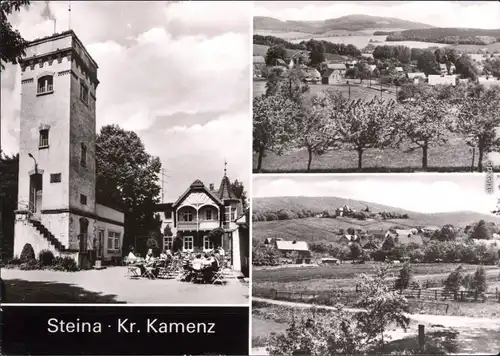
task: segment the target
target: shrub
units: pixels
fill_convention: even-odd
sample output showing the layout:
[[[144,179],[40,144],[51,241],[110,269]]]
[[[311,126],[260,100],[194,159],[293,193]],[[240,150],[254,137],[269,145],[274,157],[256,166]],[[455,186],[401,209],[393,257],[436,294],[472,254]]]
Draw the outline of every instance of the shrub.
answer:
[[[39,254],[39,261],[41,266],[50,266],[53,264],[54,260],[54,254],[49,250],[41,250]]]
[[[395,282],[395,288],[398,289],[405,289],[409,287],[411,279],[411,270],[410,265],[409,263],[405,263],[405,264],[401,269],[399,272],[399,277]]]
[[[16,266],[21,264],[22,262],[20,258],[14,257],[13,259],[9,260],[7,264],[10,265]]]
[[[78,267],[76,262],[72,257],[66,256],[61,258],[59,266],[61,267],[63,271],[66,271],[73,272],[78,270]]]
[[[21,253],[20,260],[23,262],[27,262],[31,260],[35,260],[35,253],[33,248],[31,244],[27,243],[26,243],[23,248]]]

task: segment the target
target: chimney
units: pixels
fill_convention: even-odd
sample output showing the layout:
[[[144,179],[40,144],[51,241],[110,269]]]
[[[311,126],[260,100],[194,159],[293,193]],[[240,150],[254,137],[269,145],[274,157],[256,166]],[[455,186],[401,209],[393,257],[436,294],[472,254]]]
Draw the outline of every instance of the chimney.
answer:
[[[210,191],[214,191],[214,184],[212,183],[209,184],[209,189]]]

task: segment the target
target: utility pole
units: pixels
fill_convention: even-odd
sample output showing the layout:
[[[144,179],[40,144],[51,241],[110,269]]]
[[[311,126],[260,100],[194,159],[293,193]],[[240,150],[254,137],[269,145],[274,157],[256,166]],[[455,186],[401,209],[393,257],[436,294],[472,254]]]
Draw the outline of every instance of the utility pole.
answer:
[[[165,177],[169,177],[166,173],[166,169],[162,168],[161,169],[160,173],[161,177],[161,203],[165,202],[164,201],[164,195],[165,191],[164,187],[165,181]]]

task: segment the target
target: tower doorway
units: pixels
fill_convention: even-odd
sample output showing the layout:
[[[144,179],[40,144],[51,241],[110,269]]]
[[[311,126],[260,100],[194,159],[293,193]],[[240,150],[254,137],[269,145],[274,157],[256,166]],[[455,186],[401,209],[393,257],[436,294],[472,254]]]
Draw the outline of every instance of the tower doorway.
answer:
[[[38,173],[33,173],[35,174],[30,175],[30,188],[29,201],[29,210],[33,217],[34,218],[39,220],[41,215],[42,200],[43,194],[43,183],[42,174]]]

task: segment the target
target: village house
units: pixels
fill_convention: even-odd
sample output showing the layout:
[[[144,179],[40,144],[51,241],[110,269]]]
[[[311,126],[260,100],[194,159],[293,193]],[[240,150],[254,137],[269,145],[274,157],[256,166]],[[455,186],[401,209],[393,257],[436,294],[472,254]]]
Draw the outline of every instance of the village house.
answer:
[[[401,67],[395,67],[395,71],[398,73],[404,73],[404,69]]]
[[[448,74],[448,70],[446,64],[442,63],[439,64],[440,72],[443,76],[444,75]]]
[[[356,235],[343,234],[339,239],[338,243],[344,245],[350,245],[355,242],[358,242],[359,244],[360,238],[359,236],[355,234]]]
[[[284,239],[280,238],[266,238],[264,242],[264,244],[269,245],[273,245],[273,246],[275,245],[275,241],[281,241]]]
[[[450,85],[455,86],[457,82],[457,76],[455,75],[429,75],[428,78],[428,84],[432,86],[439,85]]]
[[[317,69],[313,68],[309,68],[304,70],[305,74],[306,81],[310,82],[314,82],[314,83],[322,81],[321,80],[321,75],[319,71]]]
[[[413,80],[413,84],[417,84],[424,81],[426,78],[426,77],[425,73],[421,72],[417,72],[413,73],[407,73],[407,78]]]
[[[266,67],[265,58],[262,56],[253,56],[253,74],[254,78],[259,78],[263,77],[263,72]]]
[[[327,69],[323,72],[322,77],[322,84],[333,84],[342,82],[344,78],[346,72],[346,68],[344,64],[329,64]]]
[[[422,243],[422,240],[420,235],[418,235],[418,230],[416,229],[408,229],[404,230],[400,229],[389,229],[386,233],[385,239],[386,238],[392,238],[395,243],[398,244],[407,244],[413,242],[420,244]]]
[[[221,247],[225,250],[226,255],[235,271],[241,271],[244,264],[248,260],[249,240],[248,232],[245,232],[247,220],[241,199],[237,198],[232,190],[229,178],[225,173],[217,191],[212,183],[207,187],[199,180],[195,180],[181,196],[173,203],[158,204],[156,210],[160,215],[162,222],[161,228],[164,233],[162,248],[173,250],[175,238],[181,239],[180,250],[186,252],[210,252],[216,247]],[[222,233],[214,236],[212,232],[218,230]]]
[[[479,84],[486,86],[484,87],[489,87],[497,85],[500,85],[500,80],[491,76],[487,77],[488,76],[482,76],[484,77],[479,77],[477,80]]]
[[[275,248],[279,251],[285,256],[289,256],[293,253],[297,253],[297,259],[292,262],[299,264],[306,263],[310,263],[310,258],[311,254],[308,243],[304,241],[293,241],[275,240]]]
[[[31,244],[36,255],[42,250],[51,250],[55,256],[74,258],[80,268],[90,268],[98,261],[109,261],[122,256],[122,246],[124,231],[124,213],[100,204],[96,199],[96,90],[99,83],[97,76],[98,66],[74,32],[70,30],[30,42],[25,50],[25,55],[19,62],[21,69],[21,104],[20,113],[18,197],[14,236],[14,255],[19,256],[25,244]]]
[[[355,212],[355,210],[346,205],[340,208],[337,208],[335,211],[336,216],[341,216],[339,217],[346,216],[351,213]]]

